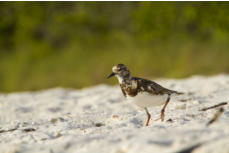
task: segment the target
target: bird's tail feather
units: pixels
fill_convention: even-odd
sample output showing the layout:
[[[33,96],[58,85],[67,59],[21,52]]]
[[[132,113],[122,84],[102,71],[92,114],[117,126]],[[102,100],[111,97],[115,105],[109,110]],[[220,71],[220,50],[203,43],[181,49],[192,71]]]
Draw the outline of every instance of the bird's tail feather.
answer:
[[[172,89],[172,93],[179,95],[181,95],[185,93],[183,92],[173,91]]]

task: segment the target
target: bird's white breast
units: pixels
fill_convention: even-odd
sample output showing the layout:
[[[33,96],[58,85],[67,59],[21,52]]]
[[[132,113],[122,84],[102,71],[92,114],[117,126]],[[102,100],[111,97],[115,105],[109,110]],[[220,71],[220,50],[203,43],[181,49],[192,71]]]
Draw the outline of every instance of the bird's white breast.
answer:
[[[123,78],[117,75],[116,76],[119,82],[119,84],[121,84],[123,80]]]
[[[137,95],[133,97],[127,96],[128,101],[135,104],[140,107],[143,108],[147,107],[156,106],[163,105],[166,101],[168,98],[168,94],[160,95],[153,95],[146,92],[141,92],[143,93],[138,93]]]

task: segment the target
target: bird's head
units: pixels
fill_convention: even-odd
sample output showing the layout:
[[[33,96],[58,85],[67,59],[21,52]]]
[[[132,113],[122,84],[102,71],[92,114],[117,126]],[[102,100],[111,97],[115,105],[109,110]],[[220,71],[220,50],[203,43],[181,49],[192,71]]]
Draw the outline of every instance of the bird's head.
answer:
[[[123,78],[121,79],[125,78],[129,78],[130,76],[130,72],[128,68],[123,64],[119,64],[114,66],[113,65],[112,72],[107,78],[107,79],[112,77],[115,76],[119,78]]]

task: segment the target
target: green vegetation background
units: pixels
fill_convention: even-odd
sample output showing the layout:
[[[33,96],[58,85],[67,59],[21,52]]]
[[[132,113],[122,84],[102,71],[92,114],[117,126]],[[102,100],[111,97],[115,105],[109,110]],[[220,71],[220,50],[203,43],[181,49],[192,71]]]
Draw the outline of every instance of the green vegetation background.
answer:
[[[229,2],[0,2],[0,91],[4,92],[28,90],[35,90],[59,86],[79,88],[100,83],[117,83],[117,79],[106,80],[106,76],[111,72],[111,67],[115,64],[120,63],[124,63],[128,65],[134,75],[150,78],[163,77],[180,78],[196,74],[209,75],[229,72]]]

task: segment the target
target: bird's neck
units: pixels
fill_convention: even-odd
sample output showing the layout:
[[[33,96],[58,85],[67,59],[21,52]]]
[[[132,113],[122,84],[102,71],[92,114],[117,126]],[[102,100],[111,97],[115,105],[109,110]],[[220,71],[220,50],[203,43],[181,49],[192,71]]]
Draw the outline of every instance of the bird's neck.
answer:
[[[116,78],[117,77],[120,84],[124,81],[128,81],[131,80],[132,77],[130,75],[123,77],[125,76],[118,76],[117,74]]]

